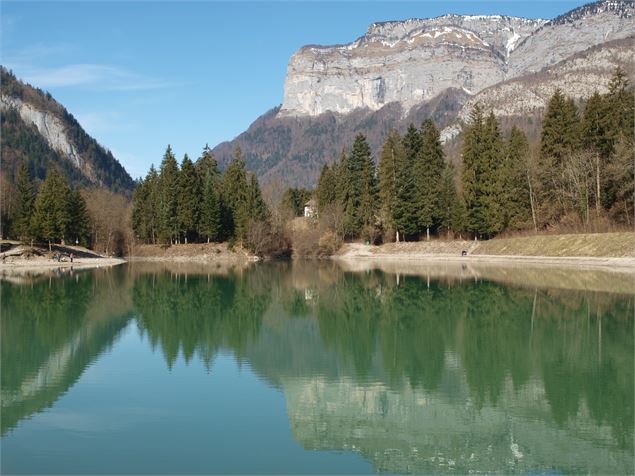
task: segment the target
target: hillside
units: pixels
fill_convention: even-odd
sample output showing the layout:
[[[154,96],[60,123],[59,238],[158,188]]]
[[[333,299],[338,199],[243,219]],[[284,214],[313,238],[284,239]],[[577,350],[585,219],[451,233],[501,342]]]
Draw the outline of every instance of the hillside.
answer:
[[[604,92],[616,66],[620,66],[633,78],[632,48],[635,28],[635,2],[631,0],[595,2],[565,13],[550,21],[539,19],[532,20],[498,15],[447,15],[430,19],[416,19],[372,24],[365,35],[348,44],[328,46],[307,45],[301,48],[291,57],[286,78],[283,103],[260,117],[243,133],[231,141],[219,144],[213,151],[222,166],[230,162],[235,145],[240,145],[247,164],[264,182],[296,186],[314,186],[323,165],[339,157],[343,148],[349,148],[356,133],[366,134],[376,161],[387,131],[393,126],[402,132],[410,122],[417,124],[431,116],[443,130],[442,140],[456,138],[474,103],[479,102],[499,116],[506,131],[512,123],[520,125],[534,139],[547,100],[558,87],[581,103],[595,91]],[[457,161],[457,141],[449,141],[448,156]]]
[[[0,111],[2,111],[1,136],[1,171],[8,181],[12,181],[20,161],[26,160],[30,170],[36,179],[43,180],[48,169],[52,166],[59,168],[72,184],[88,186],[103,186],[113,191],[129,195],[134,187],[134,181],[113,155],[85,132],[75,118],[49,94],[20,81],[10,72],[0,66],[0,80],[2,84],[2,92],[0,96]]]
[[[316,116],[291,117],[278,115],[280,108],[275,108],[260,117],[243,133],[233,140],[219,144],[213,151],[221,166],[225,166],[231,161],[236,144],[240,146],[248,168],[256,172],[263,184],[279,182],[295,186],[310,187],[315,185],[324,163],[330,163],[339,158],[343,149],[349,148],[355,136],[360,132],[365,134],[376,158],[388,131],[393,127],[403,133],[410,123],[420,124],[424,118],[432,117],[442,128],[453,122],[462,106],[469,97],[463,90],[447,89],[435,98],[407,111],[398,103],[391,103],[376,111],[359,109],[347,115],[329,112]]]

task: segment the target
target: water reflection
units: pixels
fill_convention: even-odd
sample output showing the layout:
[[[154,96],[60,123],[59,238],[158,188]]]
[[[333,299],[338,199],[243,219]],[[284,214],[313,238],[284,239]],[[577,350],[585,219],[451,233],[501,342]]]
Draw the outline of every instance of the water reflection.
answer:
[[[133,264],[107,271],[84,272],[71,279],[41,279],[26,285],[2,282],[2,429],[3,435],[23,418],[50,406],[75,383],[86,367],[115,342],[118,334],[131,319],[156,352],[161,352],[169,370],[181,355],[185,360],[200,359],[212,371],[218,352],[230,352],[284,392],[292,434],[306,449],[359,451],[381,472],[547,471],[621,473],[633,470],[633,296],[628,293],[630,277],[613,273],[573,275],[571,283],[561,276],[556,287],[538,271],[493,268],[417,269],[398,274],[371,268],[351,271],[338,265],[296,262],[261,265],[239,269]],[[598,292],[612,282],[621,293]],[[513,276],[514,285],[503,283]]]

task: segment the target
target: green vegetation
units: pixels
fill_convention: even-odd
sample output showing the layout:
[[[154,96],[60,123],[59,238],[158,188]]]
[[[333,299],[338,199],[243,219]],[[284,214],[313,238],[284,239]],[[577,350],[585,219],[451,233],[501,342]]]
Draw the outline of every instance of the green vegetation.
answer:
[[[534,154],[524,133],[514,125],[505,139],[498,120],[492,112],[487,115],[476,105],[464,130],[461,167],[457,169],[445,159],[437,127],[431,120],[425,120],[420,129],[411,124],[403,138],[394,130],[389,132],[382,148],[376,174],[364,136],[358,135],[349,154],[343,153],[340,162],[323,168],[316,193],[319,213],[333,214],[333,202],[343,210],[343,227],[332,230],[345,238],[359,238],[374,241],[383,233],[384,239],[411,240],[441,234],[490,238],[508,231],[549,229],[556,227],[588,231],[608,231],[614,225],[630,225],[634,208],[633,197],[634,180],[632,163],[633,159],[634,96],[623,71],[617,69],[606,95],[596,94],[589,99],[581,118],[576,104],[558,89],[549,102],[543,125],[539,150]]]
[[[229,240],[240,240],[253,249],[263,247],[263,241],[267,241],[274,233],[269,209],[263,198],[258,182],[254,174],[247,172],[240,149],[236,149],[234,159],[223,175],[219,172],[218,165],[209,147],[205,147],[200,158],[194,163],[185,155],[180,168],[170,146],[167,147],[158,173],[152,166],[144,180],[140,180],[133,198],[132,227],[138,240],[144,243],[169,244]]]
[[[52,167],[58,168],[72,186],[85,186],[99,184],[119,193],[129,195],[134,187],[134,182],[122,166],[111,153],[86,133],[76,119],[48,93],[21,82],[10,72],[0,65],[0,79],[3,95],[18,99],[31,104],[39,110],[49,113],[59,119],[65,127],[66,134],[85,164],[90,164],[94,176],[89,179],[86,174],[49,145],[34,125],[25,123],[15,109],[7,109],[1,116],[1,133],[0,142],[2,157],[1,170],[11,178],[16,177],[21,162],[25,162],[36,182],[43,181]]]
[[[8,236],[13,236],[24,241],[33,240],[44,240],[49,242],[68,240],[72,243],[76,242],[86,246],[90,243],[91,222],[87,209],[86,203],[78,188],[71,188],[63,175],[58,172],[56,168],[51,168],[46,178],[36,194],[34,185],[25,162],[21,162],[18,172],[13,209],[5,225],[5,231],[9,231]]]

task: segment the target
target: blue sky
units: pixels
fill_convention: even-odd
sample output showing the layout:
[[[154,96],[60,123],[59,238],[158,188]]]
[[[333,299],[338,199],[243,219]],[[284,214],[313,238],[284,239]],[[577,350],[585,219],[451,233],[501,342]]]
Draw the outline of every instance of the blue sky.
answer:
[[[435,16],[449,13],[514,15],[533,18],[551,18],[587,2],[581,1],[495,1],[325,2],[286,1],[230,2],[197,1],[41,2],[3,0],[1,4],[1,62],[22,79],[49,92],[71,112],[91,135],[112,151],[133,177],[144,175],[151,163],[158,164],[169,142],[180,159],[185,152],[195,159],[207,142],[212,146],[236,136],[261,114],[281,103],[288,59],[301,45],[347,43],[362,35],[369,24],[378,21]]]

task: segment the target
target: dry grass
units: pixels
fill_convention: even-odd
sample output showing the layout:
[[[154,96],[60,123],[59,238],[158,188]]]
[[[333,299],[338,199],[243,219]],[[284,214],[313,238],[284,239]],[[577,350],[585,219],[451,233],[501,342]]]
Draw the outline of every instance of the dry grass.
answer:
[[[629,232],[617,232],[615,233],[580,234],[544,235],[495,239],[479,242],[471,254],[482,255],[508,255],[531,256],[568,257],[635,257],[635,233]]]

